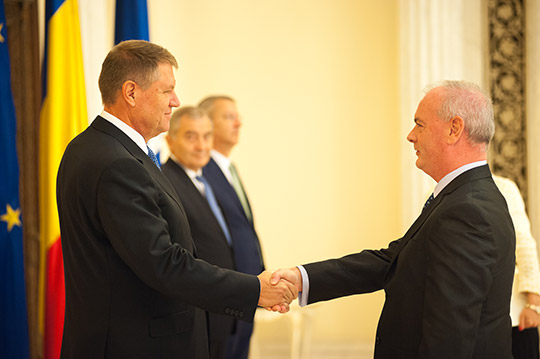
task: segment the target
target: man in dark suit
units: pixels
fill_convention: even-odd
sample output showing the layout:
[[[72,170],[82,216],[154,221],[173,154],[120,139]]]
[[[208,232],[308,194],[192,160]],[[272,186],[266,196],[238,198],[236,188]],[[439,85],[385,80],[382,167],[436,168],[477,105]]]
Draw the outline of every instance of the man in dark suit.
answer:
[[[407,138],[415,147],[417,158],[416,165],[438,182],[422,213],[403,237],[390,243],[387,249],[367,250],[338,259],[324,261],[275,272],[273,278],[290,278],[302,292],[299,300],[302,305],[349,295],[385,290],[386,298],[378,326],[375,345],[375,359],[456,359],[473,358],[512,359],[511,347],[509,306],[515,261],[515,234],[505,201],[495,184],[486,161],[488,144],[494,133],[493,110],[489,97],[473,84],[455,81],[447,81],[428,91],[419,105],[414,119],[415,125]]]
[[[61,358],[208,358],[206,310],[251,322],[258,303],[283,302],[282,312],[287,310],[287,303],[296,293],[281,282],[279,291],[270,292],[269,273],[264,273],[257,277],[219,268],[197,258],[184,209],[174,189],[162,173],[156,158],[146,144],[149,139],[168,129],[172,109],[180,104],[174,90],[175,84],[173,68],[177,66],[175,58],[164,48],[144,41],[134,40],[120,43],[111,50],[104,61],[99,81],[104,110],[89,127],[68,145],[60,165],[57,181],[57,198],[65,269],[66,307]]]
[[[231,151],[238,142],[241,123],[234,99],[227,96],[211,96],[200,102],[199,107],[207,112],[214,125],[214,143],[210,162],[204,167],[203,172],[214,190],[217,198],[221,205],[229,227],[233,243],[235,260],[238,271],[249,274],[256,274],[264,270],[264,266],[261,248],[257,234],[254,227],[253,216],[249,202],[242,183],[234,166],[229,158]],[[227,350],[227,359],[244,359],[248,357],[250,339],[253,329],[253,323],[239,322],[234,335],[230,338]]]
[[[202,175],[202,168],[209,162],[213,139],[213,125],[204,111],[196,107],[187,106],[177,110],[172,114],[169,131],[166,138],[172,155],[167,162],[161,169],[175,189],[183,204],[189,223],[192,237],[197,249],[198,257],[222,268],[235,269],[230,234],[222,213],[216,200],[211,187]],[[225,351],[227,340],[232,333],[235,322],[234,317],[208,313],[208,331],[210,347],[210,358],[219,359],[225,358]]]

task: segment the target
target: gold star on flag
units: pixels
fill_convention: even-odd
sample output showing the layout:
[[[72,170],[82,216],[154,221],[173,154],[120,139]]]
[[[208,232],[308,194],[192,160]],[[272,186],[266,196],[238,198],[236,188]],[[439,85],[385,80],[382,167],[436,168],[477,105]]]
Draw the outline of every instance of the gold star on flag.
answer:
[[[5,40],[1,33],[2,30],[4,25],[3,23],[0,23],[0,43],[3,43]]]
[[[8,231],[9,233],[15,225],[20,227],[21,226],[20,215],[20,209],[14,210],[8,203],[6,206],[6,213],[0,216],[0,220],[6,222]]]

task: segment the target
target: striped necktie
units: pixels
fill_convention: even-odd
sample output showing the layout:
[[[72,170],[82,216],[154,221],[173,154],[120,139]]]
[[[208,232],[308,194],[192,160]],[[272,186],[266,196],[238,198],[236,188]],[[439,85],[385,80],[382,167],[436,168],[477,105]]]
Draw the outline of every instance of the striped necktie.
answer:
[[[251,211],[242,185],[237,172],[234,165],[233,166],[232,162],[229,168],[231,174],[232,180],[232,185],[240,201],[245,213],[247,218],[251,221],[253,220]]]

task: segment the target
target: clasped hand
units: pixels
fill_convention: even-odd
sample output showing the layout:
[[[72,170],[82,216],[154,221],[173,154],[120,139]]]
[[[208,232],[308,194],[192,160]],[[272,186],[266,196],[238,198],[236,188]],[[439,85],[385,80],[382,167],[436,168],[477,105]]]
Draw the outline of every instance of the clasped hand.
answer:
[[[289,311],[289,304],[298,297],[298,292],[301,291],[302,285],[302,279],[299,271],[296,267],[289,269],[281,269],[277,270],[272,273],[268,270],[263,272],[258,276],[261,286],[261,290],[258,305],[272,311],[276,311],[281,313],[285,313]]]

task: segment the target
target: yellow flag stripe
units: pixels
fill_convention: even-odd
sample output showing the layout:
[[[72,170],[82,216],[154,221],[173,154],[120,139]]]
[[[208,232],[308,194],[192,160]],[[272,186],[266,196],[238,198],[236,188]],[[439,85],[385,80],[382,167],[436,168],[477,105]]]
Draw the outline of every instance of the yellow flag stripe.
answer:
[[[47,58],[47,68],[42,70],[47,72],[46,93],[40,115],[39,191],[40,205],[40,239],[41,243],[40,282],[39,296],[40,300],[39,323],[42,333],[44,326],[44,300],[45,272],[48,248],[57,241],[60,235],[56,202],[56,176],[60,161],[67,144],[88,125],[79,18],[77,0],[65,0],[54,15],[50,19],[49,23]]]

